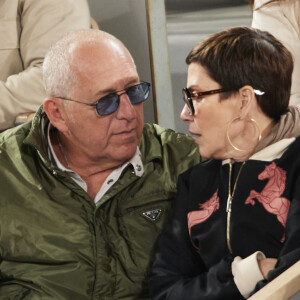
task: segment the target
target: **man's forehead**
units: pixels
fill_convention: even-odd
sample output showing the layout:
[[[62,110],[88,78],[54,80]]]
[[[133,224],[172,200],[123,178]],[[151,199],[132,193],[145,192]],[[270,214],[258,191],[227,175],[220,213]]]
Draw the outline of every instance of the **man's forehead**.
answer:
[[[121,66],[125,69],[130,68],[135,68],[134,62],[131,56],[125,47],[118,47],[117,45],[111,44],[108,46],[103,47],[99,47],[95,44],[89,44],[87,45],[82,45],[79,47],[74,48],[74,49],[70,56],[70,64],[71,68],[80,72],[84,69],[89,69],[89,72],[97,68],[102,70],[105,72]]]
[[[70,66],[77,74],[79,81],[79,85],[91,89],[95,92],[95,87],[97,90],[97,94],[101,95],[111,93],[135,84],[139,83],[139,79],[133,59],[124,45],[117,41],[106,39],[107,43],[96,41],[75,44],[70,51],[72,52],[70,56]]]

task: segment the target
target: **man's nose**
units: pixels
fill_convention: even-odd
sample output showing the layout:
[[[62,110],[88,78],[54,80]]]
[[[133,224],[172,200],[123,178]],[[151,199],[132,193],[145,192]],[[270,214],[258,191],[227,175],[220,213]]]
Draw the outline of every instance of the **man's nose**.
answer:
[[[193,119],[193,115],[191,115],[190,111],[187,105],[188,104],[185,104],[181,112],[180,117],[182,121],[187,122],[191,122]]]
[[[120,101],[119,107],[117,113],[117,117],[121,119],[133,119],[137,116],[136,115],[135,109],[129,98],[128,94],[125,92],[124,92],[120,94],[119,93]]]

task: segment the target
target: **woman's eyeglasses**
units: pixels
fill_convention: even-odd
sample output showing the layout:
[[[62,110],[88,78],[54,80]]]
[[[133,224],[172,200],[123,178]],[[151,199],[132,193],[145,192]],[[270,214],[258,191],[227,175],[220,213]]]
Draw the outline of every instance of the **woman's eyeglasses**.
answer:
[[[183,95],[183,99],[184,101],[187,105],[190,112],[190,115],[194,115],[195,112],[193,103],[193,99],[195,100],[200,98],[206,95],[210,95],[215,94],[227,92],[234,91],[234,89],[223,89],[225,88],[213,90],[208,91],[200,92],[193,91],[192,96],[188,88],[183,88],[182,91]],[[254,89],[254,93],[259,96],[263,95],[266,93],[257,89]]]
[[[127,88],[107,95],[101,98],[95,103],[91,104],[71,99],[60,97],[56,97],[65,100],[83,104],[89,106],[95,106],[97,113],[101,116],[105,116],[114,113],[118,109],[120,102],[120,95],[127,94],[131,104],[138,104],[145,101],[148,97],[150,92],[150,83],[144,82],[140,82],[142,83],[131,86]],[[123,92],[119,94],[119,92]]]
[[[182,91],[183,95],[183,99],[184,101],[187,105],[189,109],[190,113],[190,115],[194,115],[195,109],[194,111],[193,99],[198,99],[206,95],[210,95],[220,93],[227,92],[231,91],[227,89],[219,89],[201,92],[193,92],[192,96],[188,88],[183,88]]]

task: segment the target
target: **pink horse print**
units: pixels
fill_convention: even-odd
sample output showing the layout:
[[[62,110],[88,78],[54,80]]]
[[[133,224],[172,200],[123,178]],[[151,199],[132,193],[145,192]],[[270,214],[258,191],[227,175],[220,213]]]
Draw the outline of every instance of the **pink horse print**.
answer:
[[[278,220],[282,225],[285,229],[287,217],[290,205],[290,201],[286,198],[282,197],[281,196],[285,189],[286,183],[286,172],[275,164],[275,162],[270,163],[272,164],[266,166],[263,172],[258,175],[258,180],[263,180],[269,177],[269,180],[263,190],[259,193],[254,190],[251,191],[248,197],[245,202],[245,204],[250,204],[254,205],[255,203],[254,199],[256,198],[263,206],[269,213],[276,215]],[[284,243],[285,237],[285,233],[280,241]]]
[[[187,216],[189,233],[191,234],[191,227],[198,224],[203,222],[209,218],[212,214],[212,213],[218,209],[219,209],[219,205],[218,188],[216,191],[209,200],[204,203],[200,203],[198,207],[202,210],[193,211],[189,212]]]

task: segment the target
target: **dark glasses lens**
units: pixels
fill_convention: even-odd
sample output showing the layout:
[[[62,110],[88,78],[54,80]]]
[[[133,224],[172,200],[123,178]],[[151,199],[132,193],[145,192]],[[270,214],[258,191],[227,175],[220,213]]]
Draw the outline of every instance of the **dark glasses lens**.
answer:
[[[120,101],[120,95],[116,94],[117,93],[112,93],[98,100],[96,104],[96,108],[99,115],[104,116],[104,115],[108,115],[114,112],[118,109]],[[126,89],[125,90],[128,96],[131,103],[132,104],[138,104],[144,101],[148,98],[150,90],[150,84],[146,82],[142,82],[142,83],[130,87]]]
[[[194,109],[191,96],[189,90],[186,88],[185,87],[182,91],[184,103],[185,102],[187,105],[191,115],[195,114],[194,113]]]
[[[96,109],[98,114],[102,116],[108,115],[116,111],[119,105],[119,96],[116,94],[110,94],[102,98],[100,98],[96,104]]]
[[[126,92],[132,104],[136,104],[140,103],[144,101],[148,98],[149,94],[149,88],[150,84],[143,82],[144,83],[130,87],[126,90]]]

